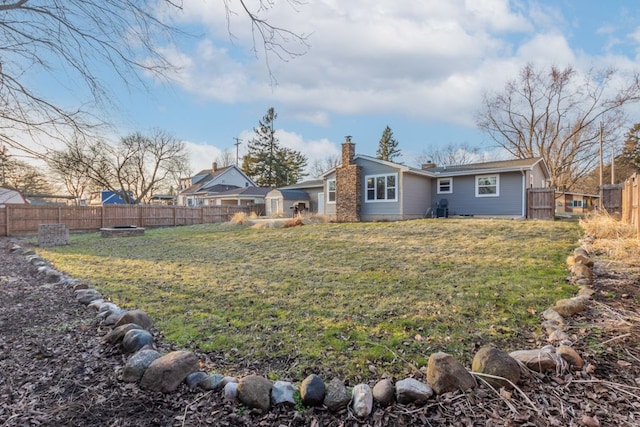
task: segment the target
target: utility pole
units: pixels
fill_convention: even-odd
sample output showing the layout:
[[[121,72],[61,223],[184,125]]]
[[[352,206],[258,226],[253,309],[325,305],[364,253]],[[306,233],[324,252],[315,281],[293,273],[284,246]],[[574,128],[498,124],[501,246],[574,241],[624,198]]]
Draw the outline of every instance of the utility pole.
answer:
[[[615,184],[615,155],[614,144],[612,144],[611,155],[611,183],[612,185]]]
[[[236,141],[234,144],[236,147],[236,166],[238,166],[239,160],[239,146],[242,142],[242,140],[240,138],[236,137],[232,138]]]
[[[603,178],[603,169],[604,165],[603,158],[603,125],[601,121],[600,125],[599,140],[599,186],[602,190],[604,176]]]

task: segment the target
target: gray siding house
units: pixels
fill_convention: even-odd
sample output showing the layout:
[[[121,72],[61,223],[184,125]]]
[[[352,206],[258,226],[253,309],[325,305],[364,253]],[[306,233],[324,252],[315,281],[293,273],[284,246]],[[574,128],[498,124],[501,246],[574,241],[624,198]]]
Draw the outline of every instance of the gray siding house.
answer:
[[[547,188],[549,180],[549,171],[543,159],[538,158],[491,162],[449,167],[438,167],[428,163],[419,169],[355,153],[355,145],[348,140],[342,145],[342,164],[324,174],[322,178],[322,192],[319,200],[324,200],[324,205],[317,210],[337,221],[364,221],[399,220],[441,216],[468,216],[510,218],[527,218],[527,188]]]

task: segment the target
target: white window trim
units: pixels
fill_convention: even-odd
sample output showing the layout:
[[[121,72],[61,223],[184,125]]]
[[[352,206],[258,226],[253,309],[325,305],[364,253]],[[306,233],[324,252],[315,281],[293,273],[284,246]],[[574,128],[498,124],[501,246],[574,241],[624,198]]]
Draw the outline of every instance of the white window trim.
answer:
[[[397,202],[398,200],[399,187],[398,174],[396,173],[388,173],[386,174],[366,175],[364,178],[364,199],[365,203],[380,203]],[[387,177],[390,176],[395,176],[395,199],[378,199],[368,200],[368,193],[367,182],[369,178],[374,178],[374,186],[375,184],[376,178],[381,177]],[[386,196],[387,187],[385,184],[385,198]]]
[[[326,191],[326,203],[329,204],[336,204],[337,196],[337,186],[336,179],[329,179],[327,180]],[[331,201],[329,196],[331,192],[335,193],[335,200]],[[332,191],[329,188],[329,184],[330,182],[334,182],[334,188],[336,188]]]
[[[453,192],[453,177],[449,177],[447,178],[438,178],[437,183],[437,194],[452,194]],[[445,181],[443,180],[448,180],[449,182],[449,191],[441,191],[440,188],[441,181]]]
[[[500,175],[498,174],[492,174],[490,175],[480,175],[475,177],[475,196],[478,197],[499,197],[500,195]],[[495,177],[496,179],[496,193],[494,194],[480,194],[479,191],[479,187],[478,183],[479,179],[484,178],[488,178],[490,177]]]

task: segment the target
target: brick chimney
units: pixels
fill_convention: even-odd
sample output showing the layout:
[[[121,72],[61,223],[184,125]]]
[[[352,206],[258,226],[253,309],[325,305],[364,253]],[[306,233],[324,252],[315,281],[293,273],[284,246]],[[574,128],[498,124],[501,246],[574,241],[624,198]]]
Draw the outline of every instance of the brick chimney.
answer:
[[[342,165],[345,166],[354,164],[355,148],[355,144],[351,142],[351,136],[346,136],[345,141],[342,145]]]
[[[217,171],[218,167],[217,162],[213,162],[212,165],[212,170],[213,172]]]
[[[430,162],[428,163],[424,163],[421,165],[421,169],[424,170],[435,168],[437,167],[436,163]]]
[[[355,154],[355,144],[351,142],[351,137],[347,136],[342,146],[342,164],[336,168],[336,220],[339,222],[359,222],[360,220],[362,197],[361,167],[355,164],[354,160]]]

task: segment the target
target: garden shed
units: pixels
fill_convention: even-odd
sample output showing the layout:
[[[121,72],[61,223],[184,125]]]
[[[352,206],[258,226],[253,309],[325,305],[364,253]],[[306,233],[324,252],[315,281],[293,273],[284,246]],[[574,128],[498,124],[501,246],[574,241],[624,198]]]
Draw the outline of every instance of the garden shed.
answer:
[[[306,191],[291,189],[273,189],[266,194],[265,201],[266,215],[271,217],[284,216],[292,216],[309,211],[310,207],[310,196]]]

